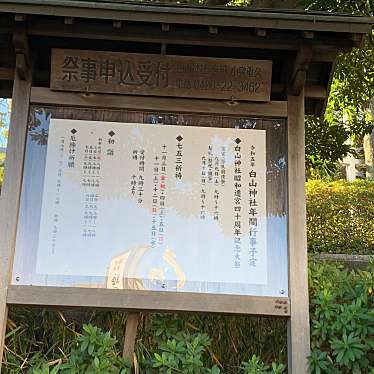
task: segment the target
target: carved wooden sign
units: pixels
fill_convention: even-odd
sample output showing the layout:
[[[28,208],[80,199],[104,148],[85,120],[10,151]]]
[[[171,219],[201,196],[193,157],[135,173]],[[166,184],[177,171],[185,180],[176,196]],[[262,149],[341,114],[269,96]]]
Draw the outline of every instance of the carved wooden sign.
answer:
[[[56,90],[69,91],[143,95],[222,99],[231,100],[262,101],[270,101],[272,62],[265,60],[256,60],[176,56],[171,56],[151,54],[139,54],[116,52],[92,51],[53,49],[52,54],[51,79],[51,88]]]

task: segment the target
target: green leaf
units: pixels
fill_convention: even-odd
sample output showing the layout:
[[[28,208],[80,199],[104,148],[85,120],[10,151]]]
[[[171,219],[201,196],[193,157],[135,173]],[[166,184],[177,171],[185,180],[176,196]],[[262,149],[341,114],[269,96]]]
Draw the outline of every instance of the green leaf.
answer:
[[[94,360],[94,364],[96,368],[99,368],[100,364],[100,362],[98,358],[99,357],[95,357]]]

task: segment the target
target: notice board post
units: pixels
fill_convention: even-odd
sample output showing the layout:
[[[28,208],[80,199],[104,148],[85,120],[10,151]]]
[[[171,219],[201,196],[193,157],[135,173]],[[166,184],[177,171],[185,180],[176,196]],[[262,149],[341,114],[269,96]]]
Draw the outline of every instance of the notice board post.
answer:
[[[363,18],[320,14],[269,13],[260,11],[109,3],[82,10],[74,4],[50,8],[45,1],[19,5],[16,1],[0,5],[0,21],[9,26],[2,32],[7,40],[14,34],[15,49],[5,43],[0,52],[9,55],[6,69],[0,69],[0,91],[14,98],[0,213],[0,358],[3,354],[8,306],[79,307],[135,311],[196,312],[277,316],[288,320],[288,373],[307,374],[307,359],[310,349],[308,301],[304,171],[305,147],[304,114],[322,115],[334,60],[339,52],[350,50],[369,29],[369,21]],[[136,333],[132,331],[124,356],[130,356]],[[29,42],[35,57],[32,70],[27,47]],[[122,21],[126,21],[126,33],[117,30]],[[66,238],[72,238],[75,245],[67,245]],[[19,33],[19,21],[26,27]],[[74,14],[79,22],[70,22]],[[210,34],[213,25],[217,33]]]
[[[24,152],[26,141],[26,133],[29,108],[30,94],[32,77],[30,56],[28,47],[27,38],[23,30],[18,29],[14,34],[14,45],[18,53],[16,55],[16,62],[18,69],[14,69],[14,79],[12,97],[12,102],[13,108],[10,121],[10,125],[5,166],[5,176],[0,198],[0,300],[0,358],[3,354],[5,332],[6,332],[8,309],[6,300],[7,298],[7,290],[10,280],[10,276],[13,263],[16,236],[16,232],[20,202],[22,182],[24,156]]]
[[[306,231],[305,185],[305,141],[304,118],[304,86],[298,96],[288,96],[288,145],[289,167],[289,262],[289,271],[290,277],[289,282],[290,292],[290,296],[293,301],[291,308],[291,317],[288,322],[288,355],[289,359],[288,366],[292,373],[305,372],[307,367],[307,362],[305,353],[310,351],[310,341],[309,324],[308,272],[307,269],[308,261],[307,254]]]

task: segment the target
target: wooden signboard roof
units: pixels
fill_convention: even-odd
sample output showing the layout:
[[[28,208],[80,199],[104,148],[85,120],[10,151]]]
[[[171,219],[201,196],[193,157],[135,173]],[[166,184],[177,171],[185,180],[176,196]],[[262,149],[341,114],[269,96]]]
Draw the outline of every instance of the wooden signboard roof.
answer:
[[[268,60],[272,62],[273,68],[271,87],[271,100],[285,100],[287,93],[300,87],[300,81],[306,80],[306,113],[319,115],[323,113],[336,58],[339,53],[349,51],[355,46],[361,45],[364,35],[369,32],[373,22],[372,18],[322,12],[307,12],[298,10],[256,9],[241,7],[209,7],[194,5],[170,5],[155,3],[139,3],[120,0],[26,0],[8,1],[0,1],[0,97],[10,96],[15,60],[12,38],[14,30],[21,28],[27,32],[30,45],[35,56],[34,85],[41,87],[49,87],[51,50],[55,48],[115,52],[175,55],[197,57]]]
[[[6,11],[33,14],[76,17],[135,21],[162,22],[197,25],[208,25],[240,27],[256,27],[297,30],[367,33],[372,22],[369,18],[355,16],[344,14],[335,14],[324,12],[309,12],[297,10],[276,10],[256,9],[241,7],[207,7],[195,5],[170,5],[158,3],[144,3],[128,2],[120,0],[98,0],[94,1],[78,0],[19,0],[15,1],[3,1],[0,5],[0,11]]]

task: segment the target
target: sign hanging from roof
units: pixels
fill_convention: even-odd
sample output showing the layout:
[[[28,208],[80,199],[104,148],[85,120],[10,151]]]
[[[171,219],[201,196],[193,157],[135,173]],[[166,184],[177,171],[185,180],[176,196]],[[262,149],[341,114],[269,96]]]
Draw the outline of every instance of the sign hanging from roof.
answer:
[[[52,49],[51,88],[55,90],[136,95],[170,96],[176,97],[255,101],[270,101],[272,62],[265,60],[256,60],[176,56],[171,56],[151,54],[139,54],[115,52],[70,50]]]

